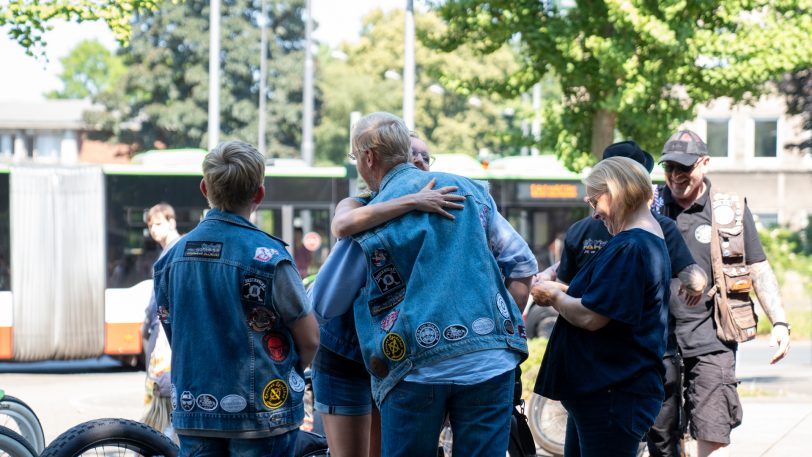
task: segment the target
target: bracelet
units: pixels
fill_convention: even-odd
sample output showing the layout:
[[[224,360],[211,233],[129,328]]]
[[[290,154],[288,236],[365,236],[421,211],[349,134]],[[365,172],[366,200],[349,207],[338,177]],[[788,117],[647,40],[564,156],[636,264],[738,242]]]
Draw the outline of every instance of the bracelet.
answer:
[[[783,326],[787,328],[788,335],[791,331],[791,326],[786,322],[775,322],[771,325],[773,325],[773,327],[779,326]]]

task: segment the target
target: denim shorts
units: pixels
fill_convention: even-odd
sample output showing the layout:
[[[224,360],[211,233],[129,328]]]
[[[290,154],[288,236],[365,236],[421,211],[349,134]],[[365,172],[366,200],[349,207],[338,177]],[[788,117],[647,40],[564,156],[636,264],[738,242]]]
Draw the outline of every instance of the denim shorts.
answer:
[[[340,356],[321,347],[314,361],[312,371],[312,378],[315,410],[321,413],[344,416],[361,416],[371,414],[373,402],[371,392],[370,377],[362,364]]]

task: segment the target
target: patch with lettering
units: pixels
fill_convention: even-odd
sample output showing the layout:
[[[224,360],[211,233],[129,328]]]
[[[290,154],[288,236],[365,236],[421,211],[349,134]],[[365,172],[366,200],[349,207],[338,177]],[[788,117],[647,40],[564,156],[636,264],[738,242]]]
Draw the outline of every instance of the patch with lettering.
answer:
[[[426,348],[430,348],[436,345],[440,339],[440,331],[437,325],[431,322],[427,322],[420,324],[415,332],[415,337],[419,345]]]
[[[402,279],[394,265],[388,265],[373,273],[372,277],[382,294],[386,294],[404,285]]]
[[[402,337],[396,333],[389,333],[384,339],[382,345],[382,349],[386,357],[393,361],[399,361],[404,358],[406,351],[405,343]]]
[[[374,316],[382,313],[396,306],[403,301],[405,294],[405,287],[385,295],[381,296],[371,300],[368,303],[370,314]]]
[[[480,335],[490,334],[495,328],[495,324],[493,320],[489,318],[482,317],[477,319],[473,322],[471,326],[474,332]]]
[[[295,370],[291,370],[289,377],[288,382],[291,389],[296,392],[302,392],[305,388],[305,381]]]
[[[220,259],[223,243],[219,242],[199,241],[189,241],[185,243],[184,257],[194,257],[205,258]]]
[[[515,331],[513,322],[509,319],[506,319],[503,324],[504,329],[507,334],[513,335]]]
[[[604,247],[607,242],[606,240],[599,240],[587,239],[583,241],[582,249],[582,253],[586,255],[592,254],[596,254],[598,252]]]
[[[268,352],[272,360],[276,362],[281,362],[287,359],[290,349],[287,339],[284,335],[276,332],[267,332],[263,338],[263,345]]]
[[[247,401],[242,395],[231,394],[227,395],[220,400],[220,406],[224,411],[232,413],[236,413],[241,411],[245,409],[247,405]]]
[[[255,276],[247,275],[242,279],[241,290],[241,298],[246,301],[254,303],[265,304],[265,299],[267,287],[267,283],[265,279]]]
[[[267,262],[273,258],[274,256],[280,253],[275,249],[264,247],[257,247],[255,253],[254,259],[261,262]]]
[[[443,336],[446,340],[451,341],[457,341],[463,339],[468,333],[468,329],[464,325],[458,324],[452,324],[445,328],[443,332]]]
[[[196,403],[199,408],[208,411],[213,411],[217,408],[218,404],[218,400],[213,396],[209,394],[199,394],[196,400]]]
[[[180,397],[180,402],[181,408],[185,411],[193,411],[195,404],[195,398],[193,394],[189,391],[184,391]]]
[[[384,332],[388,332],[394,325],[399,315],[400,310],[395,310],[391,312],[381,321],[380,326]]]
[[[376,267],[381,267],[386,264],[389,256],[386,250],[382,249],[377,249],[372,252],[371,260],[372,264]]]
[[[712,230],[711,225],[706,224],[702,224],[695,229],[694,235],[697,241],[701,243],[706,244],[710,243]]]
[[[506,303],[500,294],[496,294],[496,305],[501,315],[506,319],[510,317],[509,311]]]
[[[248,314],[247,319],[248,326],[253,330],[259,332],[263,332],[272,328],[276,322],[276,315],[268,308],[259,306],[251,309]]]
[[[262,396],[263,404],[270,409],[276,409],[283,405],[287,399],[288,395],[288,386],[282,379],[275,379],[271,381],[264,387]]]

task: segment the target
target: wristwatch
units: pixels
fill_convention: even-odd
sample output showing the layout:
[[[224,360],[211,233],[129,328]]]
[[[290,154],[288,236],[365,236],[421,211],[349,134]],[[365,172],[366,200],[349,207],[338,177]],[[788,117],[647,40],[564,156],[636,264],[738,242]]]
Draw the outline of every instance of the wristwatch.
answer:
[[[788,336],[791,332],[791,327],[788,323],[784,322],[775,322],[771,325],[773,325],[773,327],[779,326],[783,326],[787,328],[787,330]]]

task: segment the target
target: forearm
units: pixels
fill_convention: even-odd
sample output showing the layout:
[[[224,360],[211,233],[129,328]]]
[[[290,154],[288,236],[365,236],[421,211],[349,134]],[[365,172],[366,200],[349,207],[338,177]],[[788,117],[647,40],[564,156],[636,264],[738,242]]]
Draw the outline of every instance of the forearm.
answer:
[[[531,283],[533,278],[531,277],[527,277],[525,278],[508,278],[505,282],[507,288],[509,292],[521,311],[524,312],[530,292]]]
[[[772,323],[779,322],[786,322],[786,316],[785,311],[781,303],[780,291],[776,277],[767,260],[749,265],[751,278],[753,282],[753,286],[761,306]]]
[[[301,368],[303,369],[310,365],[315,356],[319,346],[320,338],[320,333],[318,324],[313,314],[311,313],[304,317],[293,322],[290,327],[298,355],[299,355]]]
[[[356,234],[380,225],[415,209],[415,198],[413,194],[409,194],[389,201],[361,206],[341,211],[337,210],[332,223],[331,228],[336,237],[342,238]]]
[[[605,326],[609,323],[610,319],[589,309],[582,305],[580,298],[574,298],[560,291],[552,304],[553,308],[557,310],[561,316],[574,326],[591,331],[595,331]]]
[[[703,269],[696,264],[689,265],[679,272],[677,276],[682,286],[686,290],[692,295],[697,295],[703,292],[707,284],[707,276]]]

